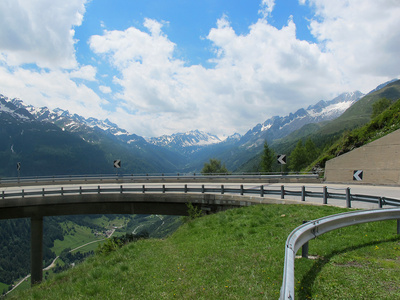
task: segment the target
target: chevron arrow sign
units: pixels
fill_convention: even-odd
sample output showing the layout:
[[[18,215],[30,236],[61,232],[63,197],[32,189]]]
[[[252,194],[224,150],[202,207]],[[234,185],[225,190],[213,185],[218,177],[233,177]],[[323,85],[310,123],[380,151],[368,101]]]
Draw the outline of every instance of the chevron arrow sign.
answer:
[[[278,163],[281,164],[286,164],[286,155],[282,154],[283,155],[278,155],[277,158]]]
[[[360,181],[364,180],[363,179],[363,171],[361,170],[354,170],[353,175],[353,180]]]
[[[114,168],[121,168],[121,160],[114,160]]]

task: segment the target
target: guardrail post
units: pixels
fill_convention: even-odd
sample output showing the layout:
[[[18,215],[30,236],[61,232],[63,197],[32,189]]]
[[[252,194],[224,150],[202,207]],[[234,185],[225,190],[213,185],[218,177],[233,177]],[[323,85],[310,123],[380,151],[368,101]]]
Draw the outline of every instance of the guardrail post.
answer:
[[[185,184],[184,187],[184,193],[187,193],[188,189],[187,191],[187,184]]]
[[[4,201],[5,197],[5,193],[6,192],[2,191],[2,198]]]
[[[79,189],[79,194],[82,195],[82,186],[80,186]]]
[[[165,193],[166,192],[165,185],[162,185],[162,193]]]
[[[281,199],[284,199],[285,192],[284,187],[284,185],[281,185]]]
[[[400,219],[397,219],[397,234],[400,235]]]
[[[244,190],[243,185],[240,185],[240,194],[243,195],[244,194]],[[3,193],[4,193],[4,192],[3,191]]]
[[[348,188],[350,187],[346,188],[346,206],[347,208],[351,208],[351,199],[350,188]]]
[[[145,185],[142,185],[142,193],[145,193]]]
[[[305,201],[306,192],[305,191],[305,186],[302,186],[301,195],[301,201]]]
[[[327,186],[324,186],[323,189],[323,204],[327,204],[327,196],[328,198]]]
[[[100,194],[100,186],[98,186],[98,194]]]
[[[307,258],[308,260],[309,245],[308,240],[306,243],[302,245],[302,256],[303,258]],[[303,221],[303,224],[307,223],[309,221]]]
[[[61,196],[65,195],[64,194],[64,191],[62,186],[61,188]]]
[[[202,186],[202,193],[205,193],[204,183]]]
[[[24,189],[22,189],[22,198],[24,198]]]
[[[264,187],[262,184],[260,187],[260,196],[263,197],[264,197]]]
[[[123,192],[123,185],[120,185],[120,194],[124,193]]]
[[[224,194],[224,185],[221,185],[221,194]]]
[[[379,196],[378,201],[379,208],[382,208],[383,206],[383,200],[381,196],[380,198]]]

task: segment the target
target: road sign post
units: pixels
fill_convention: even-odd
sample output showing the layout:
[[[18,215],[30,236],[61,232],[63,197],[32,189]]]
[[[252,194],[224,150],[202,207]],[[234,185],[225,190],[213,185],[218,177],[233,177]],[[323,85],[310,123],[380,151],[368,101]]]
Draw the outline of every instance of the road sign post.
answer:
[[[20,175],[21,163],[19,162],[18,161],[16,166],[17,166],[18,179],[18,183],[20,179]]]
[[[122,168],[121,167],[121,160],[114,160],[114,167],[116,170],[116,174],[118,177],[118,169]]]
[[[281,166],[281,172],[283,175],[283,165],[287,164],[286,163],[286,155],[284,154],[279,154],[281,155],[277,155],[277,161]]]

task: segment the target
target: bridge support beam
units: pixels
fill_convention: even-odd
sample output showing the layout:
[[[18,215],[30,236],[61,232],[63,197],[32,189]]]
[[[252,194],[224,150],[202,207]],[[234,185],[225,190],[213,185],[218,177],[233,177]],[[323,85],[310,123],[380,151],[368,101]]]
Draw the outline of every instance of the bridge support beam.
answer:
[[[43,276],[43,221],[43,217],[41,216],[39,217],[31,217],[31,284],[32,286],[36,284],[41,283]]]

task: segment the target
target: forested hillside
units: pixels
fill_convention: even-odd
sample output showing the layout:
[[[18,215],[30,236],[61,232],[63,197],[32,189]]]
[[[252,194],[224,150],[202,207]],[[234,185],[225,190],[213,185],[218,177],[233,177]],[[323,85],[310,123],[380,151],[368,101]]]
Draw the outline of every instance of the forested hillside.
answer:
[[[0,282],[7,284],[11,284],[16,279],[27,275],[30,271],[30,219],[16,219],[14,220],[0,220],[0,247],[1,251],[0,260]],[[55,239],[63,240],[63,231],[56,218],[54,217],[49,217],[44,219],[43,255],[46,266],[54,259],[56,255],[51,249],[54,245]]]
[[[173,216],[129,215],[88,215],[86,216],[77,215],[73,216],[45,217],[43,227],[43,245],[44,267],[49,266],[56,256],[61,256],[52,272],[58,272],[67,269],[70,265],[80,261],[98,247],[98,243],[94,244],[92,248],[85,248],[77,252],[69,253],[71,249],[91,241],[100,240],[106,238],[112,229],[116,231],[113,236],[121,236],[128,234],[158,238],[163,238],[174,232],[181,224],[181,217]],[[0,220],[0,283],[10,286],[3,291],[0,290],[0,294],[9,289],[16,280],[24,277],[30,273],[30,219],[15,219],[11,220]]]

